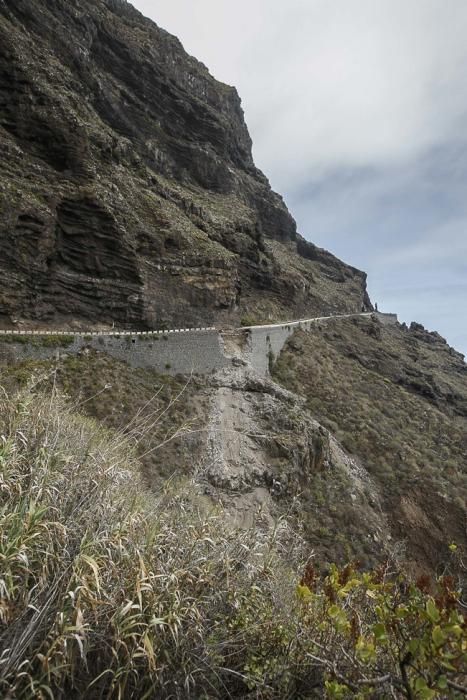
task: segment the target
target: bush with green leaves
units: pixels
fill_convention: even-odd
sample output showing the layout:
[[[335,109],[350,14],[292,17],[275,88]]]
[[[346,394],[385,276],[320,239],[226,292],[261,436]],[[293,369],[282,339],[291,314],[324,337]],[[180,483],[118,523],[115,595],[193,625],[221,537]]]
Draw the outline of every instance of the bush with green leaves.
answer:
[[[325,670],[325,686],[328,696],[335,698],[401,697],[428,700],[467,692],[464,686],[467,663],[467,639],[466,620],[459,603],[459,593],[452,577],[444,576],[435,581],[423,576],[413,583],[400,573],[391,573],[386,563],[374,572],[359,572],[355,566],[349,565],[342,569],[333,566],[325,580],[317,580],[312,566],[308,566],[304,577],[298,587],[298,592],[303,604],[302,624],[308,624],[314,647],[309,653],[319,667]]]

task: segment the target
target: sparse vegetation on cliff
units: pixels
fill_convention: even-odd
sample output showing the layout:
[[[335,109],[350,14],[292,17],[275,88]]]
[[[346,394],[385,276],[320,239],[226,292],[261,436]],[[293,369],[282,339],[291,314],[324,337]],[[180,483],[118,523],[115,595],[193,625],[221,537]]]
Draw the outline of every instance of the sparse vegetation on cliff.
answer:
[[[0,411],[0,581],[0,687],[2,696],[28,698],[118,697],[213,698],[356,697],[439,698],[462,691],[462,665],[465,661],[465,625],[459,611],[455,580],[443,577],[436,584],[424,579],[415,586],[388,566],[371,573],[361,573],[353,566],[332,569],[320,579],[309,562],[300,576],[300,555],[286,563],[282,552],[286,522],[271,536],[261,538],[256,531],[234,531],[225,526],[221,513],[202,516],[189,500],[189,490],[161,490],[157,496],[147,494],[139,479],[135,451],[121,433],[110,432],[90,419],[76,414],[58,393],[45,395],[26,389],[12,397],[2,396]]]
[[[338,324],[315,324],[308,333],[297,332],[289,341],[274,367],[274,378],[287,388],[305,397],[307,410],[338,439],[344,447],[366,470],[372,479],[382,512],[387,515],[393,541],[406,541],[408,557],[421,570],[436,569],[449,541],[453,539],[466,546],[465,520],[467,447],[467,369],[460,355],[454,351],[438,336],[415,327],[409,330],[399,326],[382,327],[377,321],[365,319],[341,319]],[[334,498],[335,474],[318,474],[314,479],[308,511],[309,535],[312,546],[322,547],[322,539],[315,529],[325,524],[331,533],[328,539],[350,533],[357,547],[369,536],[364,508],[358,513],[348,506],[350,497]],[[321,505],[312,497],[315,490],[323,495]]]
[[[259,318],[283,318],[359,309],[366,294],[366,276],[296,235],[296,226],[281,197],[272,191],[265,176],[254,167],[250,139],[236,90],[213,79],[205,66],[186,54],[178,40],[133,9],[129,3],[111,3],[107,0],[81,0],[76,7],[72,1],[15,0],[0,3],[0,130],[2,166],[0,176],[1,241],[0,276],[3,315],[28,323],[55,321],[67,327],[71,321],[139,328],[180,327],[189,317],[194,325],[237,324],[244,314]]]
[[[28,360],[0,366],[0,383],[12,390],[18,387],[24,387],[31,381],[39,381],[42,390],[49,391],[55,384],[84,414],[96,419],[105,427],[118,431],[122,430],[138,416],[139,427],[146,426],[138,432],[137,445],[139,464],[146,482],[154,486],[168,478],[176,472],[180,477],[192,470],[198,456],[203,437],[199,430],[206,421],[206,399],[202,395],[196,381],[162,375],[151,369],[135,369],[103,353],[90,351],[79,355],[68,355],[57,360],[39,361]]]
[[[70,335],[50,335],[46,334],[42,335],[22,335],[18,333],[13,335],[2,335],[0,339],[2,343],[12,344],[27,345],[34,347],[55,348],[65,348],[72,344],[74,340],[74,337]]]

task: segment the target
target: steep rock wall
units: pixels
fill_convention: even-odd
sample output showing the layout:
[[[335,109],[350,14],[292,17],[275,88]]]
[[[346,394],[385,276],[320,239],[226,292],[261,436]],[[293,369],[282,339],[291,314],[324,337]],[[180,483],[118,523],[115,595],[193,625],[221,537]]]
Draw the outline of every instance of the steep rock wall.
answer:
[[[178,40],[138,13],[129,3],[111,0],[0,0],[0,246],[0,324],[7,328],[16,318],[30,327],[69,326],[88,328],[97,322],[125,328],[161,328],[187,324],[236,323],[246,314],[260,320],[360,311],[371,306],[365,290],[365,275],[302,239],[281,197],[272,191],[265,176],[253,165],[250,139],[236,90],[214,80],[205,66],[186,54]]]

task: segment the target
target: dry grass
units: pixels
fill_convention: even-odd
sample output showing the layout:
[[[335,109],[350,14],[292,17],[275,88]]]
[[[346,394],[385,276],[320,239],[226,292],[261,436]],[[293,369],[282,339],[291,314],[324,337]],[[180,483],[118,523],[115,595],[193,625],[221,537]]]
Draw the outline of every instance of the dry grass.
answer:
[[[409,622],[398,622],[393,636],[381,637],[378,611],[383,603],[392,611],[394,595],[403,604],[401,578],[390,584],[387,573],[361,576],[349,568],[340,573],[335,569],[320,583],[309,566],[299,588],[300,552],[290,546],[292,535],[283,521],[269,537],[253,531],[232,531],[226,527],[221,514],[200,515],[189,499],[189,489],[148,494],[139,479],[135,448],[122,432],[111,431],[78,414],[55,390],[45,395],[32,385],[11,397],[1,394],[0,420],[0,695],[10,698],[278,698],[354,697],[356,687],[361,698],[386,697],[417,697],[411,689],[420,678],[419,668],[407,669],[406,688],[397,663],[398,656],[408,653],[397,625],[423,640],[423,682],[435,687],[439,680],[438,647],[431,642],[432,625],[425,612],[426,594],[412,591],[414,614]],[[453,619],[456,596],[449,594],[450,607],[432,614],[447,622],[442,644],[454,652],[450,664],[462,663],[457,618]],[[456,666],[450,675],[456,684],[460,676]]]
[[[236,533],[225,531],[220,515],[202,516],[191,507],[185,493],[161,492],[156,498],[147,494],[140,483],[134,449],[121,433],[110,433],[90,419],[75,414],[59,395],[35,395],[26,389],[13,399],[3,398],[0,410],[1,419],[0,604],[0,689],[17,697],[77,697],[89,692],[92,697],[189,697],[197,687],[196,697],[209,697],[226,683],[242,685],[244,646],[241,635],[227,633],[222,626],[239,588],[246,591],[259,579],[268,588],[274,577],[268,543],[259,541],[254,532]]]
[[[56,361],[26,361],[0,367],[0,381],[12,389],[18,386],[25,386],[32,377],[41,378],[41,387],[47,392],[55,383],[69,398],[71,403],[83,413],[98,420],[100,424],[117,431],[125,431],[131,421],[133,429],[138,425],[137,436],[133,431],[132,438],[136,439],[138,456],[146,483],[153,487],[157,487],[174,474],[182,476],[192,472],[199,460],[206,436],[202,431],[206,423],[209,409],[209,399],[197,379],[176,378],[158,373],[154,370],[132,368],[125,363],[98,352],[90,352],[86,355],[68,356]],[[147,428],[141,431],[144,422]]]

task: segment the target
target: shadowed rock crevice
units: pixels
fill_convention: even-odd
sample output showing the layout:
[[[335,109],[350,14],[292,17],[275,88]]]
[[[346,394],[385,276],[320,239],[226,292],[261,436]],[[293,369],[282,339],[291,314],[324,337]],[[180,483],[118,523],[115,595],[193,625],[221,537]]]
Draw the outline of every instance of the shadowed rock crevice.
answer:
[[[56,246],[56,263],[76,272],[100,278],[114,278],[139,283],[136,257],[130,246],[126,245],[113,217],[95,201],[88,199],[76,200],[66,199],[57,207]]]

